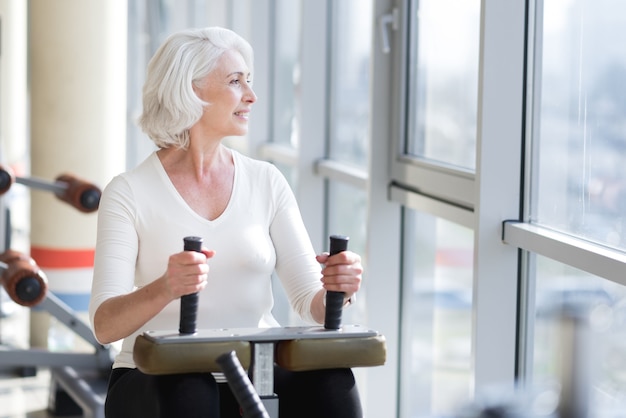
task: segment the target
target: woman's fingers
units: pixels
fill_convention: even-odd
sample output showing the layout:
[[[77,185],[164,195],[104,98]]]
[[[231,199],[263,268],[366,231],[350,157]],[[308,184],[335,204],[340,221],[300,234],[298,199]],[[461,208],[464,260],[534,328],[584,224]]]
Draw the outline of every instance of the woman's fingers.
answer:
[[[205,249],[201,252],[184,251],[170,256],[165,277],[167,282],[170,294],[174,299],[184,295],[199,292],[206,286],[209,270],[207,259],[214,255],[214,251]]]
[[[360,257],[358,254],[349,251],[346,251],[330,256],[326,253],[322,254],[317,257],[318,262],[325,264],[322,270],[322,279],[323,285],[326,290],[342,292],[349,294],[355,293],[359,290],[361,283],[363,270]]]

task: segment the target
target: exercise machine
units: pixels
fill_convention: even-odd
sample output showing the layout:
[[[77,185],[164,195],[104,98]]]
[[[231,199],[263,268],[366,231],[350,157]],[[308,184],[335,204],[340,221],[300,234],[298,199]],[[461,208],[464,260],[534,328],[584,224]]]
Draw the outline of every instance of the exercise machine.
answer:
[[[223,372],[234,367],[227,359],[234,356],[243,369],[248,370],[254,390],[253,397],[258,395],[269,418],[278,418],[278,398],[273,391],[274,375],[274,363],[290,371],[381,366],[386,362],[386,342],[384,336],[375,331],[356,325],[341,325],[343,294],[333,295],[328,293],[326,307],[326,320],[324,326],[311,326],[260,328],[196,329],[197,295],[181,298],[181,311],[179,331],[165,330],[147,331],[136,338],[133,355],[136,365],[143,372],[149,374],[165,374],[203,372]],[[347,236],[331,236],[331,254],[347,249]],[[184,250],[200,251],[202,240],[197,237],[187,237],[184,241]],[[225,373],[230,385],[247,387],[246,383],[241,383],[241,373],[234,373],[239,376],[236,383]]]
[[[49,367],[51,372],[52,390],[57,390],[67,394],[81,409],[84,417],[100,418],[104,416],[103,408],[106,390],[106,385],[113,361],[113,357],[110,347],[102,345],[96,341],[90,328],[71,308],[49,291],[45,275],[31,258],[12,250],[0,254],[0,281],[10,297],[17,304],[31,308],[36,306],[48,312],[68,328],[90,344],[94,349],[93,353],[87,352],[59,352],[33,348],[24,349],[8,348],[1,351],[0,360],[0,368],[9,371],[21,368]],[[52,405],[53,408],[61,408],[61,405]]]
[[[93,352],[53,351],[37,348],[20,349],[13,347],[3,346],[0,352],[0,370],[10,372],[21,371],[22,376],[32,376],[40,366],[49,368],[51,376],[50,410],[59,414],[75,412],[87,418],[103,418],[107,382],[113,362],[113,355],[111,347],[102,345],[96,341],[89,326],[74,310],[55,295],[48,287],[48,281],[44,272],[37,266],[36,261],[26,255],[11,249],[11,236],[10,213],[7,208],[7,222],[5,222],[5,251],[0,254],[0,287],[4,289],[12,301],[22,306],[44,310],[93,347]],[[9,168],[0,165],[0,196],[4,195],[15,183],[34,188],[53,192],[56,197],[82,212],[93,212],[98,209],[101,193],[98,187],[71,174],[60,175],[52,182],[34,178],[16,176]]]

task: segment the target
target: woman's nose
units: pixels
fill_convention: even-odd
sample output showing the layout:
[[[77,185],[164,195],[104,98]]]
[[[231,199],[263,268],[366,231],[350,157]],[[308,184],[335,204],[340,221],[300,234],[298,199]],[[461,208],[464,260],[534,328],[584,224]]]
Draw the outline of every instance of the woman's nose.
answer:
[[[252,88],[250,85],[247,85],[247,90],[244,95],[244,100],[247,102],[252,103],[256,102],[257,98],[257,97]]]

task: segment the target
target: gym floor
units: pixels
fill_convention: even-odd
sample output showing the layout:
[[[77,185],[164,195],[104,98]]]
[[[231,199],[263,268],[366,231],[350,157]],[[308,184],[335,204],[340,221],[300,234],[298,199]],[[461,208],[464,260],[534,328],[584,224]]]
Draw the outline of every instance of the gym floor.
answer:
[[[0,418],[46,418],[55,417],[48,410],[49,381],[50,376],[47,370],[39,370],[36,376],[30,377],[19,377],[6,374],[0,375]]]

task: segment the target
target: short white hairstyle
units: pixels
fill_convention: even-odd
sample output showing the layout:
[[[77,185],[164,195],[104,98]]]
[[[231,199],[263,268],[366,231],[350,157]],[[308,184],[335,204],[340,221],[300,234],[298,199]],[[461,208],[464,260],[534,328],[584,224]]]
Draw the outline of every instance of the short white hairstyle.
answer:
[[[148,64],[146,80],[143,89],[143,112],[138,121],[139,126],[154,142],[160,148],[176,147],[186,149],[189,143],[189,129],[202,117],[203,107],[208,105],[195,94],[194,87],[215,69],[217,62],[224,52],[234,50],[240,53],[251,72],[253,67],[253,51],[249,43],[233,31],[219,27],[184,30],[170,35],[159,48]]]

